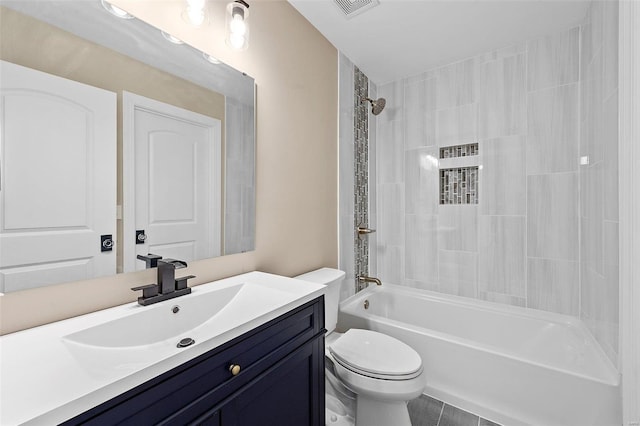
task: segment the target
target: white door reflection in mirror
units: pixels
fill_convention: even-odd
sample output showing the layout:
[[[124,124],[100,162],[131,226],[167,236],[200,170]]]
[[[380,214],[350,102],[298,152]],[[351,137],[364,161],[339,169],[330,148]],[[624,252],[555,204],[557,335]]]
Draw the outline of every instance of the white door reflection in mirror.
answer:
[[[101,235],[116,234],[116,94],[111,92],[0,60],[0,161],[0,292],[7,292],[109,275],[116,273],[116,251],[101,251]]]
[[[221,128],[220,120],[127,92],[123,93],[123,142],[125,159],[123,174],[123,200],[124,226],[123,263],[125,272],[144,269],[145,263],[136,259],[136,255],[149,253],[187,261],[221,255],[221,201],[222,197]],[[146,239],[142,244],[136,242],[136,230],[145,230]]]

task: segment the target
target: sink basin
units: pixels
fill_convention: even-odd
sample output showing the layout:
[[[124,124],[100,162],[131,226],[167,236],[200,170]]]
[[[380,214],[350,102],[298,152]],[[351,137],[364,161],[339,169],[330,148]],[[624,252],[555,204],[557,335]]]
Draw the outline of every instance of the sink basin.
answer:
[[[194,293],[150,306],[134,306],[133,313],[127,316],[116,319],[67,335],[62,339],[75,343],[99,347],[112,348],[141,346],[148,345],[183,335],[187,332],[200,326],[217,315],[234,300],[246,284],[242,283],[200,294]]]

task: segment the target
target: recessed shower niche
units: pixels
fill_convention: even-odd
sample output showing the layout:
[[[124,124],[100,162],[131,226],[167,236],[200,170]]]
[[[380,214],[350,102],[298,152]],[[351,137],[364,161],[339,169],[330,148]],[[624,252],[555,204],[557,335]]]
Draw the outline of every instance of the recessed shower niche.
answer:
[[[478,187],[479,167],[477,163],[479,148],[478,143],[473,143],[469,144],[459,145],[444,147],[440,148],[439,155],[440,170],[439,189],[439,204],[443,205],[460,204],[478,204]]]

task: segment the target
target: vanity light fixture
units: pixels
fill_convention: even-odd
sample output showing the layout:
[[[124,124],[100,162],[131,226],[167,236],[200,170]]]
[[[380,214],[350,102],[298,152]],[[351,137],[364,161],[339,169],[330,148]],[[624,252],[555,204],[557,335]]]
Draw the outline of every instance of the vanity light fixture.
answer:
[[[122,9],[115,6],[105,0],[101,0],[101,3],[104,9],[105,9],[110,13],[115,16],[122,19],[132,19],[135,17]]]
[[[189,24],[195,27],[199,27],[208,22],[208,18],[207,11],[205,5],[205,0],[186,0],[186,4],[185,8],[182,13],[182,19]]]
[[[249,4],[242,0],[235,0],[227,5],[226,12],[225,26],[226,28],[226,35],[225,40],[227,45],[237,50],[245,50],[248,48],[249,34],[249,26],[248,22],[249,12]]]
[[[165,32],[166,31],[161,31],[162,36],[168,41],[174,44],[179,45],[183,44],[185,43],[181,40],[170,34]]]

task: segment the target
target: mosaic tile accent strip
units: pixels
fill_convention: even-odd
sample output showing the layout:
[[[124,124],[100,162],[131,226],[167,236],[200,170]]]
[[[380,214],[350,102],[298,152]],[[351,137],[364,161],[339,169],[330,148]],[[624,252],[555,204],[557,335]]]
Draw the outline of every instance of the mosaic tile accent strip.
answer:
[[[440,148],[440,158],[452,158],[470,156],[478,155],[479,150],[478,147],[478,143],[471,143],[473,144],[459,145]]]
[[[446,169],[440,169],[440,204],[478,204],[478,166],[469,167]]]
[[[358,226],[368,227],[368,130],[368,103],[363,103],[362,98],[368,97],[368,90],[369,82],[367,76],[354,66],[354,165],[355,169],[354,190],[354,223],[355,277],[362,275],[368,275],[369,265],[369,247],[367,238],[359,238],[356,231]],[[356,293],[363,288],[356,278],[355,283]]]

